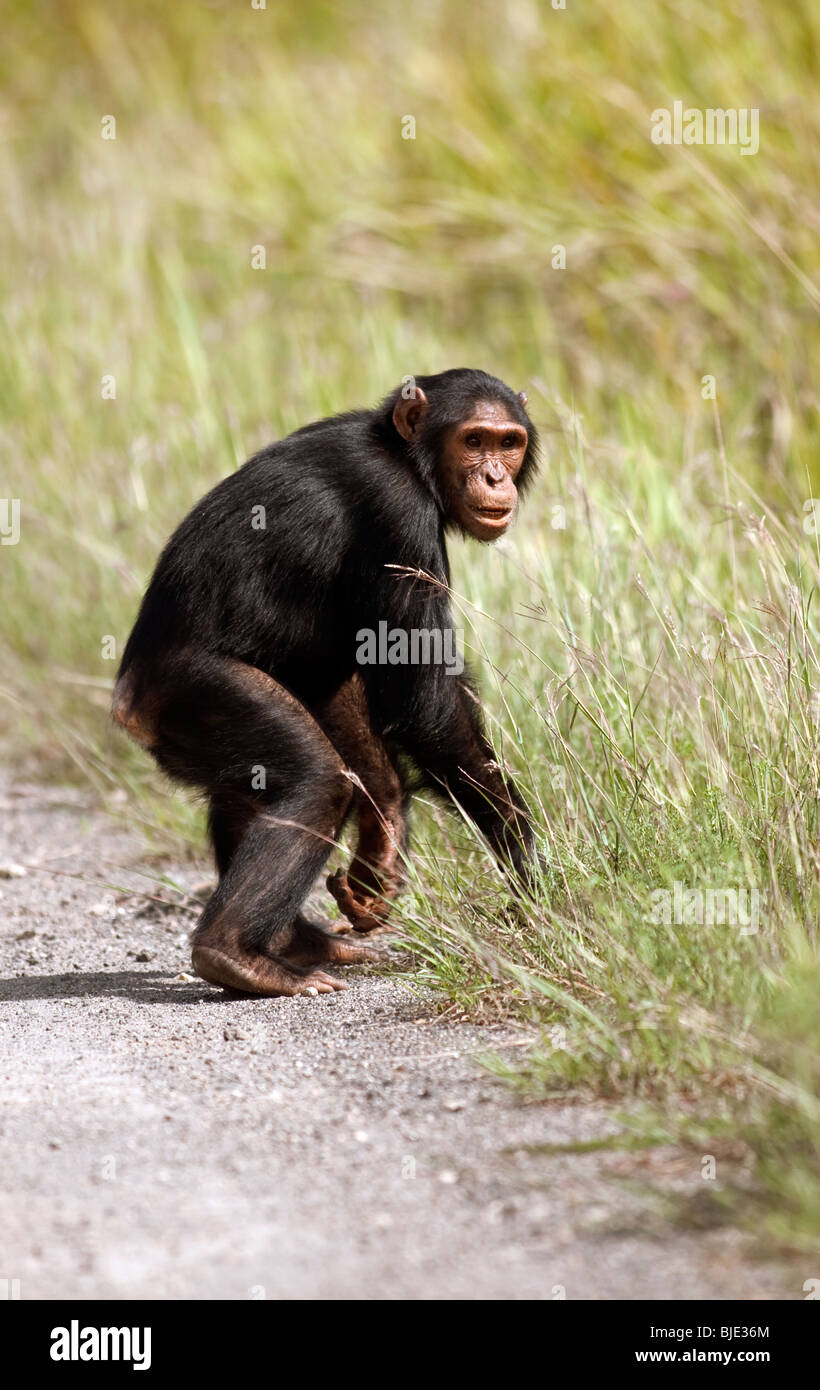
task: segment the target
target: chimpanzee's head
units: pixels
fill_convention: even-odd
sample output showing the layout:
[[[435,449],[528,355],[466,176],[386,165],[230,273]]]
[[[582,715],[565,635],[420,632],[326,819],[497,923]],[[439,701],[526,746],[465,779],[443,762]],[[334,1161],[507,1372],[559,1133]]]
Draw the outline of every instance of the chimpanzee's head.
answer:
[[[513,518],[519,500],[537,467],[537,434],[526,412],[526,393],[516,393],[498,379],[474,369],[453,369],[439,374],[413,378],[389,398],[385,405],[392,406],[392,421],[420,475],[434,492],[447,524],[481,541],[491,541],[504,534]]]

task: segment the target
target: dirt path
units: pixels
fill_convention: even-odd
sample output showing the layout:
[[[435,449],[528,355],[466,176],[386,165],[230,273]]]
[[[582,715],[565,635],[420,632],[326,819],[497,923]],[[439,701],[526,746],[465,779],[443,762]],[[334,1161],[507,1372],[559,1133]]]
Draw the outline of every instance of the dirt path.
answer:
[[[537,1146],[588,1140],[612,1132],[613,1120],[603,1105],[522,1105],[480,1067],[476,1057],[521,1042],[513,1032],[437,1020],[437,1001],[412,992],[405,981],[352,974],[347,994],[280,1001],[230,1001],[203,983],[185,979],[190,913],[161,910],[66,875],[78,874],[150,892],[138,840],[87,808],[76,791],[0,788],[0,866],[23,865],[25,875],[0,878],[0,1158],[0,1277],[19,1280],[22,1298],[546,1298],[723,1298],[800,1298],[799,1279],[750,1261],[742,1238],[730,1231],[685,1235],[656,1224],[631,1184],[697,1188],[700,1162],[666,1149],[648,1155],[605,1152],[545,1156]]]

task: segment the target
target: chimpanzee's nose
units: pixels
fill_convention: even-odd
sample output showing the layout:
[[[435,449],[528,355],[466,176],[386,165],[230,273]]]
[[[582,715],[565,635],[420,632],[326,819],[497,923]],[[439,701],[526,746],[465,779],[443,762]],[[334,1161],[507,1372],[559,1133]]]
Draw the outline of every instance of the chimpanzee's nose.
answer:
[[[494,487],[501,483],[504,477],[504,469],[498,461],[493,459],[488,459],[485,463],[483,472],[485,483],[490,487]]]

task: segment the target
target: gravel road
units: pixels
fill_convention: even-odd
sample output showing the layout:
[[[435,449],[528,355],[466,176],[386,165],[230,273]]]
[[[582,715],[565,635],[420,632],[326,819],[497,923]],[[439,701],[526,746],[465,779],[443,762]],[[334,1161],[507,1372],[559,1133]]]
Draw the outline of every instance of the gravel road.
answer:
[[[412,990],[407,980],[349,970],[346,994],[289,1000],[226,999],[218,990],[186,977],[191,910],[116,895],[98,881],[152,894],[140,838],[89,807],[79,791],[8,785],[0,788],[0,1155],[0,1278],[19,1279],[21,1298],[579,1299],[800,1298],[802,1274],[752,1261],[745,1239],[731,1229],[681,1233],[648,1208],[644,1188],[694,1192],[701,1184],[699,1157],[672,1149],[551,1154],[543,1146],[591,1140],[615,1131],[613,1112],[601,1103],[522,1104],[482,1068],[479,1058],[493,1050],[512,1056],[523,1039],[513,1031],[441,1019],[439,999]],[[201,869],[167,870],[189,888],[204,874]]]

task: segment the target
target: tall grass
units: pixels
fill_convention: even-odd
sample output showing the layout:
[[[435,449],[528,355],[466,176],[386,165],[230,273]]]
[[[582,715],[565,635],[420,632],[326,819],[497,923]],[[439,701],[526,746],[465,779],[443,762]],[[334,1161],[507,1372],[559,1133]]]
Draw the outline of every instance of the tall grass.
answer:
[[[374,401],[406,373],[478,364],[525,388],[546,444],[542,479],[513,536],[494,551],[455,545],[454,582],[498,747],[521,779],[544,845],[544,882],[523,921],[470,829],[438,807],[418,807],[412,885],[401,912],[424,978],[469,1009],[513,1009],[543,1031],[517,1078],[538,1095],[555,1086],[644,1095],[673,1119],[682,1095],[704,1124],[733,1124],[754,1156],[764,1223],[780,1243],[804,1248],[820,1205],[807,1154],[815,1134],[818,830],[817,539],[808,500],[820,492],[816,380],[820,124],[818,13],[806,0],[707,4],[700,0],[554,9],[535,0],[332,4],[113,7],[95,0],[5,6],[2,54],[0,496],[21,499],[21,542],[0,549],[4,660],[0,717],[12,757],[45,775],[89,778],[102,796],[126,788],[129,809],[166,843],[196,843],[200,821],[105,724],[111,674],[159,546],[196,497],[261,444],[322,413]],[[679,98],[694,106],[759,107],[761,150],[653,146],[651,111]],[[653,921],[653,894],[677,882],[689,889],[759,889],[760,929]],[[116,116],[116,141],[100,138],[106,115]],[[405,115],[416,119],[415,140],[401,139]]]

